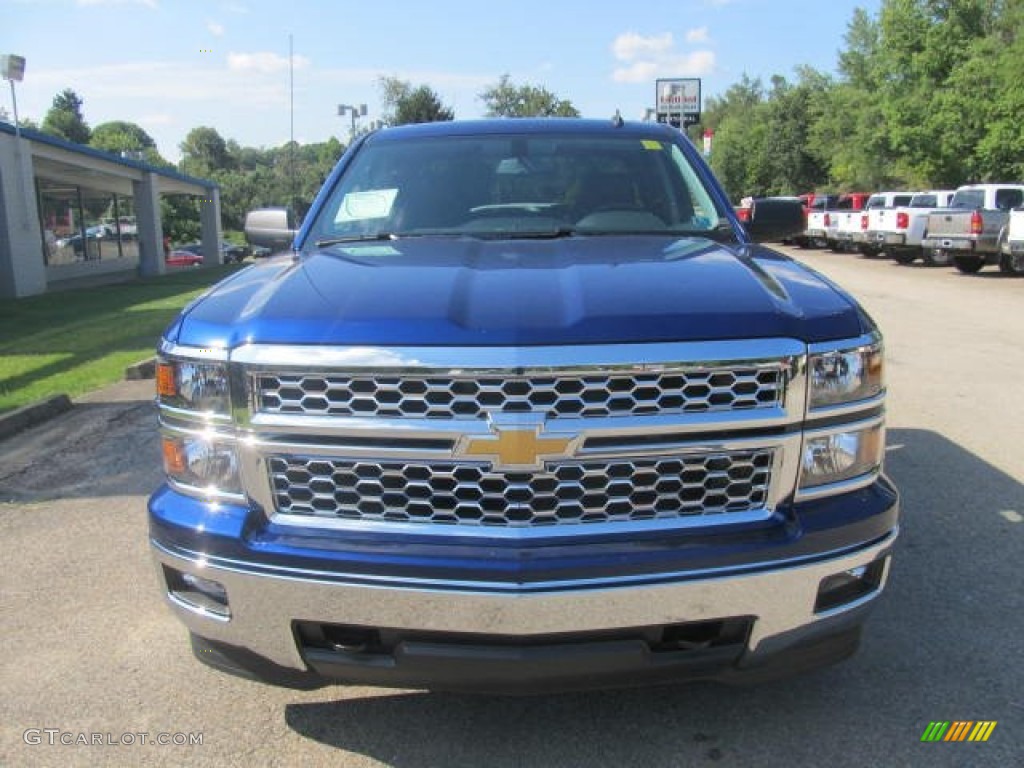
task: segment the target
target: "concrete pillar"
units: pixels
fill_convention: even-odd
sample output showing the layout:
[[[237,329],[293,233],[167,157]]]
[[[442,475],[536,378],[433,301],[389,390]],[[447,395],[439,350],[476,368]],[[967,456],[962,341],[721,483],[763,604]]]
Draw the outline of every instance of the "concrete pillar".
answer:
[[[139,252],[139,275],[150,276],[165,274],[166,269],[163,244],[163,234],[159,200],[158,176],[151,172],[145,172],[142,181],[133,181],[133,194],[136,217]]]
[[[44,293],[47,286],[46,270],[43,253],[43,243],[35,187],[30,140],[0,133],[0,298],[15,298]]]
[[[220,246],[222,239],[221,218],[219,198],[219,187],[210,187],[201,199],[200,208],[200,216],[202,251],[204,258],[203,266],[208,267],[222,263],[223,256]]]

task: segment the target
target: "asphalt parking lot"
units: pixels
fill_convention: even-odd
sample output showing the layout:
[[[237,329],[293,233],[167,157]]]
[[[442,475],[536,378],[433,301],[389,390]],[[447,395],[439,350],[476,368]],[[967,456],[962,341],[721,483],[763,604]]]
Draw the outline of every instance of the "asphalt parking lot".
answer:
[[[903,495],[902,530],[888,590],[870,621],[860,653],[840,666],[806,676],[751,688],[729,688],[710,684],[524,698],[500,698],[339,687],[304,693],[261,686],[215,673],[192,660],[185,630],[161,603],[147,547],[144,496],[160,482],[151,383],[125,383],[82,402],[70,413],[0,445],[0,587],[2,683],[0,765],[382,765],[412,768],[443,766],[746,766],[1019,765],[1024,755],[1024,595],[1024,279],[1006,278],[991,268],[975,276],[821,251],[792,252],[857,295],[886,333],[890,395],[887,468]],[[933,720],[993,720],[999,722],[987,743],[920,743],[923,730]],[[161,732],[176,742],[201,733],[202,744],[151,744]]]

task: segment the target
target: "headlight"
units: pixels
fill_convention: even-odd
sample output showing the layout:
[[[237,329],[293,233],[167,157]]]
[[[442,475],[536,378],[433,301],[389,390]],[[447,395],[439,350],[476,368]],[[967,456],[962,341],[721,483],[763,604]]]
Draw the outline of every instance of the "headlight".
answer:
[[[839,482],[868,474],[881,467],[884,449],[884,428],[880,420],[863,427],[852,425],[847,429],[819,435],[810,434],[805,438],[802,462],[800,488],[805,489]]]
[[[837,350],[810,354],[809,362],[810,409],[855,402],[873,397],[882,392],[884,386],[883,371],[883,351],[881,340],[871,344],[849,349]]]
[[[229,391],[227,367],[224,363],[174,360],[161,359],[157,365],[157,393],[161,404],[193,411],[224,415],[229,413]]]
[[[208,494],[237,494],[241,492],[236,449],[232,443],[212,436],[200,435],[175,435],[164,435],[162,443],[164,466],[167,476],[178,483]]]

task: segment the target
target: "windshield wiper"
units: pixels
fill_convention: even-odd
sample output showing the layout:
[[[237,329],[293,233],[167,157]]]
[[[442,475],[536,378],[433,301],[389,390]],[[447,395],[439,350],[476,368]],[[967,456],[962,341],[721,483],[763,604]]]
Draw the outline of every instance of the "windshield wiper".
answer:
[[[560,227],[555,229],[543,230],[527,230],[523,231],[511,230],[502,230],[490,232],[484,231],[476,231],[464,233],[470,236],[485,239],[557,239],[573,237],[580,233],[574,227]]]
[[[390,241],[399,239],[399,235],[388,232],[378,232],[376,233],[368,233],[358,234],[321,239],[314,242],[315,247],[319,248],[323,248],[339,244],[349,243],[379,241]]]

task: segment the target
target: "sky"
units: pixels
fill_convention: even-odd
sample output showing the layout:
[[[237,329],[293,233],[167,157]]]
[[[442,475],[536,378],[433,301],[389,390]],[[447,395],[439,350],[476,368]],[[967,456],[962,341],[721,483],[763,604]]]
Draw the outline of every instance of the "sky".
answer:
[[[367,105],[368,115],[357,119],[360,127],[381,116],[379,77],[390,76],[432,87],[459,118],[482,118],[485,108],[478,94],[507,73],[514,84],[537,84],[572,102],[584,116],[640,119],[655,100],[656,78],[701,78],[703,99],[720,95],[745,74],[768,82],[775,73],[791,79],[800,64],[834,73],[846,30],[856,6],[875,16],[882,0],[650,0],[612,3],[605,0],[515,0],[499,3],[464,0],[283,0],[0,0],[0,52],[21,55],[27,60],[24,81],[15,85],[19,115],[41,122],[56,93],[71,87],[83,100],[83,114],[91,127],[113,119],[139,123],[155,140],[161,155],[175,163],[180,157],[179,145],[191,128],[204,124],[244,146],[277,147],[292,137],[302,143],[348,138],[352,117],[338,115],[339,104]],[[0,87],[0,108],[13,115],[9,84]]]

